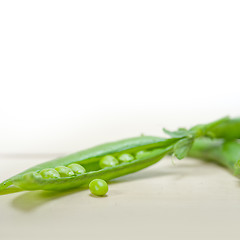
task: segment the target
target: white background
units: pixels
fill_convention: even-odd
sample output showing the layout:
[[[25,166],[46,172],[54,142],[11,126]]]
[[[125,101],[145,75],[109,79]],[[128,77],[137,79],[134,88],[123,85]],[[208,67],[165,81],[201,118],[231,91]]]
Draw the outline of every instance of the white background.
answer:
[[[100,143],[143,134],[161,135],[161,127],[173,129],[180,126],[188,126],[198,123],[211,121],[226,115],[240,116],[239,106],[240,54],[240,1],[206,1],[130,1],[60,1],[0,1],[0,153],[8,154],[27,153],[62,153],[74,151]]]

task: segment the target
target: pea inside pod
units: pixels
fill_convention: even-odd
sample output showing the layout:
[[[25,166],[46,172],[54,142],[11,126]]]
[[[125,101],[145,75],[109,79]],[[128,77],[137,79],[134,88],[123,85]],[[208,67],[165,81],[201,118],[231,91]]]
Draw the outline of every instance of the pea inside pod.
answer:
[[[128,162],[134,160],[134,156],[132,154],[126,153],[124,153],[118,156],[118,160],[121,162]]]
[[[177,139],[169,139],[169,140],[153,137],[142,136],[140,137],[127,139],[112,143],[105,144],[70,155],[54,160],[35,166],[7,180],[0,185],[0,190],[12,184],[26,190],[38,190],[36,189],[59,191],[75,188],[81,186],[88,185],[92,180],[97,179],[107,180],[138,171],[160,160],[163,156],[169,152],[176,140]],[[133,157],[137,151],[143,150],[141,149],[149,149],[149,155],[143,158],[136,159]],[[28,173],[28,177],[23,177]]]
[[[82,166],[79,164],[74,163],[69,165],[68,164],[68,168],[69,168],[76,174],[82,174],[86,172],[86,169]]]
[[[143,156],[141,155],[148,153],[146,151],[142,150],[137,152],[136,151],[135,157],[136,155],[136,158]]]
[[[48,168],[44,169],[40,171],[40,175],[45,179],[59,178],[60,176],[59,172],[56,170],[51,168]]]
[[[114,156],[110,155],[105,155],[107,156],[102,157],[99,163],[99,165],[101,168],[105,168],[117,166],[119,163],[119,162]]]
[[[54,169],[59,173],[61,177],[69,177],[74,176],[74,172],[68,167],[64,166],[59,166]]]

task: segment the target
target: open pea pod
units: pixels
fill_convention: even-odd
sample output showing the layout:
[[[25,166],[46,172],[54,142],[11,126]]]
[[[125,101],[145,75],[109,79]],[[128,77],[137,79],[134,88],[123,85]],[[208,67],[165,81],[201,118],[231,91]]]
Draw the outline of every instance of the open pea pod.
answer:
[[[240,118],[236,119],[232,119],[226,117],[207,124],[196,125],[188,130],[181,128],[173,132],[166,130],[164,131],[172,137],[168,139],[164,139],[156,137],[146,136],[131,138],[115,142],[104,144],[66,156],[37,165],[6,180],[0,184],[0,192],[11,185],[19,187],[24,190],[51,190],[60,191],[79,187],[88,184],[92,179],[100,178],[104,180],[108,180],[141,170],[157,162],[168,153],[173,153],[179,159],[184,158],[190,151],[196,139],[204,137],[217,138],[228,140],[235,140],[240,138]]]
[[[88,184],[92,179],[100,178],[104,180],[108,180],[141,170],[155,163],[167,154],[172,151],[174,144],[180,139],[178,138],[164,139],[156,137],[142,136],[141,137],[131,138],[115,142],[104,144],[66,156],[37,165],[8,179],[0,184],[0,191],[11,185],[17,186],[24,190],[47,190],[60,191],[79,187]],[[116,159],[117,164],[116,164],[101,168],[101,160],[106,156]],[[80,172],[74,171],[74,167],[80,166],[84,171]]]

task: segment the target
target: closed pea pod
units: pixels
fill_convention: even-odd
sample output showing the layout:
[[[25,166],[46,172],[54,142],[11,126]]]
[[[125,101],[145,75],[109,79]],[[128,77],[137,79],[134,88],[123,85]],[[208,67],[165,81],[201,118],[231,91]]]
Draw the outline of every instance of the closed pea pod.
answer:
[[[226,140],[229,140],[240,139],[240,118],[232,118],[234,119],[229,119],[226,121],[216,126],[215,126],[211,129],[211,133],[213,133],[213,136],[217,138],[222,138]]]
[[[214,162],[228,169],[236,176],[240,178],[240,142],[236,141],[232,141],[213,140],[204,138],[202,139],[198,139],[194,144],[188,155],[191,157],[198,158],[203,160],[210,161]]]

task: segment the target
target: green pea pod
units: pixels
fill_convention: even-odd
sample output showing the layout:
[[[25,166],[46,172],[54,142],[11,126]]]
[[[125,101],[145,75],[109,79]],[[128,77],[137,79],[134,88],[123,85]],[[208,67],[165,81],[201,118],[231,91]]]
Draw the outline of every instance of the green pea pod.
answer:
[[[0,184],[0,191],[11,185],[17,186],[24,190],[39,190],[37,189],[59,191],[74,188],[85,185],[94,179],[99,178],[104,180],[108,180],[138,171],[155,163],[168,153],[172,151],[174,144],[179,140],[178,138],[164,139],[156,137],[144,136],[132,138],[110,143],[104,144],[66,156],[40,164],[14,176]],[[132,154],[136,157],[132,160],[127,162],[120,162],[118,165],[101,169],[99,162],[102,157],[109,155],[116,157],[124,153]],[[56,171],[62,168],[65,174],[67,174],[66,167],[72,164],[79,164],[87,170],[81,174],[75,174],[68,177],[61,174],[56,174]],[[143,150],[147,152],[139,157],[137,157],[136,153]],[[71,168],[69,171],[72,174]]]
[[[218,138],[223,138],[227,140],[229,140],[240,139],[240,118],[236,118],[234,119],[230,119],[212,128],[212,129],[209,131],[213,133],[213,137]]]
[[[216,139],[212,140],[208,138],[200,138],[202,139],[197,139],[194,143],[192,148],[189,153],[188,156],[197,158],[208,161],[211,161],[223,166],[230,170],[235,176],[240,177],[240,144],[239,142],[235,140],[231,141],[227,141]]]
[[[165,133],[172,137],[177,138],[181,138],[185,137],[192,138],[204,137],[205,136],[213,138],[222,138],[228,140],[240,139],[240,118],[238,118],[232,119],[228,117],[224,117],[213,122],[211,122],[207,124],[200,124],[196,125],[188,130],[184,128],[180,128],[176,131],[171,131],[164,129],[163,129]]]
[[[94,179],[99,178],[104,180],[108,180],[138,171],[155,163],[168,153],[174,153],[177,158],[182,159],[187,155],[193,144],[197,139],[205,136],[213,138],[221,138],[227,140],[240,139],[240,118],[236,119],[231,119],[226,117],[207,124],[197,125],[188,130],[182,128],[177,131],[173,132],[165,130],[172,138],[168,139],[164,139],[156,137],[144,136],[127,139],[111,143],[104,144],[63,157],[37,165],[8,179],[0,184],[0,191],[5,189],[11,185],[19,187],[25,190],[35,190],[39,189],[48,190],[65,190],[85,185]],[[220,150],[221,154],[213,157],[216,158],[221,155],[218,161],[230,168],[236,173],[240,162],[235,160],[235,155],[231,155],[231,158],[225,156],[225,151],[230,155],[230,147],[234,149],[238,148],[236,144],[224,145],[227,150]],[[198,155],[196,145],[190,153],[190,155]],[[203,147],[205,154],[210,154]],[[216,152],[215,147],[210,150]],[[231,150],[233,152],[238,150]]]

